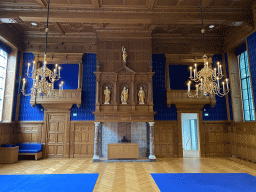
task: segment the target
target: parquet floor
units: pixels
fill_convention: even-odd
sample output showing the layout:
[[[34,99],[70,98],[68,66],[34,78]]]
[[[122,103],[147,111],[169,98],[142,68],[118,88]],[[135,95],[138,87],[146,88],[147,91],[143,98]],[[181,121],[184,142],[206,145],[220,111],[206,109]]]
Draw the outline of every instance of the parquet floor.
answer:
[[[158,158],[156,162],[129,162],[93,163],[91,158],[85,159],[76,158],[74,159],[44,159],[36,161],[32,160],[20,161],[14,164],[0,164],[0,174],[55,174],[78,173],[100,173],[93,192],[154,192],[159,190],[150,174],[151,173],[247,173],[256,176],[256,164],[233,158]]]

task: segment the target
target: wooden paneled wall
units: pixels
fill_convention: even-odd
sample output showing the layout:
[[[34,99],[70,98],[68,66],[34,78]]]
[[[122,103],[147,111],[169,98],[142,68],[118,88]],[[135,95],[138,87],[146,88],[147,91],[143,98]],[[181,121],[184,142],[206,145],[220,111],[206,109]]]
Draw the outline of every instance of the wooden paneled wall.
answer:
[[[175,145],[175,134],[177,138],[177,129],[178,125],[177,121],[156,121],[154,125],[155,143],[155,153],[156,157],[174,157],[178,155],[176,154],[175,153],[175,149],[177,145],[176,143]]]
[[[201,142],[203,139],[205,142],[205,154],[202,154],[202,156],[209,157],[224,157],[231,156],[230,141],[230,136],[231,124],[225,121],[218,121],[214,122],[212,121],[206,122],[208,121],[203,121],[202,126],[203,126],[200,130],[205,132],[204,137],[206,138],[200,138]],[[156,157],[178,157],[177,151],[178,139],[178,121],[155,121],[155,151]],[[256,147],[256,142],[255,145]]]
[[[14,124],[13,123],[15,137],[13,142],[16,143],[23,143],[27,142],[32,143],[44,143],[45,145],[45,139],[43,133],[44,133],[43,128],[43,122],[41,121],[37,121],[25,122],[21,121],[21,122]]]
[[[14,138],[14,134],[12,124],[10,123],[1,123],[0,126],[0,147],[3,144],[11,144]]]
[[[254,122],[241,122],[237,123],[234,123],[231,130],[231,153],[233,156],[254,162],[256,162],[256,131],[255,126],[256,128],[256,123]]]
[[[93,121],[73,121],[71,122],[70,143],[70,157],[91,157],[92,159],[94,152],[94,134],[95,126]]]
[[[229,122],[225,121],[220,121],[216,122],[212,121],[203,121],[203,128],[205,131],[205,157],[227,157],[231,156],[230,145],[230,135],[231,125]]]
[[[204,126],[200,129],[205,131],[205,157],[225,157],[233,155],[237,157],[249,160],[256,162],[256,136],[255,123],[236,123],[233,125],[225,121],[220,121],[216,122],[210,121],[205,121],[201,124]],[[43,143],[45,148],[46,134],[43,122],[20,122],[15,124],[8,123],[0,124],[0,144],[30,142]],[[70,137],[69,156],[70,158],[83,157],[93,157],[94,147],[94,130],[95,126],[93,121],[72,121],[70,124]],[[155,151],[156,157],[178,157],[177,148],[178,142],[177,138],[178,130],[178,121],[156,121],[154,126],[155,128]]]

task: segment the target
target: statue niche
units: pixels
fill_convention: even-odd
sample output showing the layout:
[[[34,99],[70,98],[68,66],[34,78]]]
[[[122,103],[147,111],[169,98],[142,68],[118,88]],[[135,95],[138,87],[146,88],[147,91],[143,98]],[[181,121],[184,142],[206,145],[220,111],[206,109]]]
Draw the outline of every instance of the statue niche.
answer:
[[[112,93],[111,88],[112,87],[109,83],[105,83],[102,87],[102,103],[106,105],[111,104],[112,97],[111,94]]]
[[[128,91],[129,91],[128,88],[124,87],[123,88],[121,94],[121,103],[123,104],[127,104],[129,94]]]
[[[140,104],[145,104],[145,93],[142,87],[140,87],[140,89],[138,93],[139,103]]]

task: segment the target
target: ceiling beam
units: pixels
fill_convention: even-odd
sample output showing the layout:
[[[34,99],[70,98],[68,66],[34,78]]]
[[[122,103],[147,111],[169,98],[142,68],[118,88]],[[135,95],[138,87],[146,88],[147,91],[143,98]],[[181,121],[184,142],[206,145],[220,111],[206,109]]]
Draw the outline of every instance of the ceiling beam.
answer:
[[[164,24],[201,24],[200,13],[154,13],[156,14],[151,13],[147,13],[143,14],[139,13],[135,14],[127,13],[119,14],[121,13],[113,13],[111,14],[95,12],[97,13],[73,13],[65,14],[57,12],[52,12],[49,19],[50,22],[59,22],[82,23],[101,23],[124,24],[155,24],[159,23]],[[245,22],[244,13],[239,12],[237,13],[204,13],[204,24],[223,24],[223,22]],[[11,18],[19,16],[22,21],[35,22],[45,22],[46,13],[44,14],[40,14],[31,12],[27,12],[23,11],[24,12],[7,12],[4,14],[0,15],[0,18]]]
[[[41,7],[46,8],[47,6],[47,2],[44,0],[35,0],[37,4],[41,5]]]
[[[66,33],[64,29],[61,25],[61,24],[57,22],[53,22],[52,24],[57,32],[61,33],[61,34],[65,35],[65,33]]]

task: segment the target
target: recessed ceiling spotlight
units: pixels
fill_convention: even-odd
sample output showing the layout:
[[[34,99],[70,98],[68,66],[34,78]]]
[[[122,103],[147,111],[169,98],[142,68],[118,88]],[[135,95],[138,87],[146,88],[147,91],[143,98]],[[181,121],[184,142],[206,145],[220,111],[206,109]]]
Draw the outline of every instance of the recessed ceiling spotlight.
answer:
[[[210,25],[209,27],[210,29],[214,28],[214,25]]]
[[[37,23],[31,23],[31,25],[36,26],[37,26]]]

